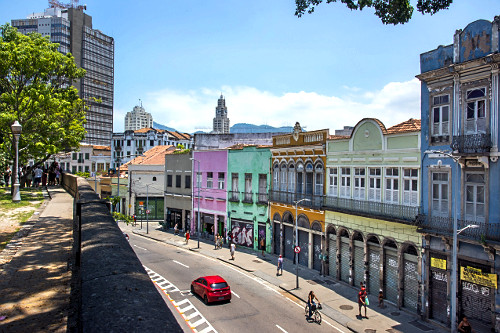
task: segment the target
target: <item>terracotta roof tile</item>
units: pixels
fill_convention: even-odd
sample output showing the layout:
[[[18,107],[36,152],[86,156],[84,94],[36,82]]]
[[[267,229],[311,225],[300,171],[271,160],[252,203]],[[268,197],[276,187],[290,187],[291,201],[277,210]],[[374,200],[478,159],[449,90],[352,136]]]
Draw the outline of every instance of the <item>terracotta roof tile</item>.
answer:
[[[410,119],[387,129],[387,134],[395,134],[411,132],[417,132],[421,130],[421,121],[420,119],[416,119],[410,118]]]
[[[331,135],[327,137],[329,138],[327,139],[334,140],[348,139],[351,137],[347,135]]]
[[[122,166],[123,169],[126,170],[128,169],[128,165],[132,164],[153,165],[163,165],[165,162],[165,155],[171,154],[177,149],[172,145],[160,145],[152,148],[143,153],[144,156],[138,156],[124,164]]]

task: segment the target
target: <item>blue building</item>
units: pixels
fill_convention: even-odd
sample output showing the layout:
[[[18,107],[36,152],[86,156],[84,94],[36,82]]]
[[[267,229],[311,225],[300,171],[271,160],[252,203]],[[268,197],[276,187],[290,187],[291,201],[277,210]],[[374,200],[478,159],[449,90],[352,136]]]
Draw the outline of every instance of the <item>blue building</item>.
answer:
[[[499,151],[499,69],[500,59],[499,38],[500,16],[496,16],[493,21],[479,20],[471,23],[462,30],[456,30],[452,45],[442,46],[420,55],[421,74],[417,75],[421,82],[421,138],[422,166],[421,213],[419,217],[420,231],[423,235],[422,254],[422,278],[424,282],[422,297],[424,317],[452,327],[453,311],[458,321],[465,314],[476,331],[500,331],[500,299],[497,288],[497,279],[500,269],[500,256],[497,252],[500,248],[500,169],[498,161]],[[453,234],[458,234],[456,276],[456,302],[452,302],[453,261],[454,255]]]

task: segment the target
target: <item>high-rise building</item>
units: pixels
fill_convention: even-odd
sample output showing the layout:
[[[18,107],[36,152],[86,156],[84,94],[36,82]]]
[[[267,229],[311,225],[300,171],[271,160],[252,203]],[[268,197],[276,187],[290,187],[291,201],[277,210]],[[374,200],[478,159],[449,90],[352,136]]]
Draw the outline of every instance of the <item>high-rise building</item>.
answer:
[[[131,112],[127,112],[125,119],[125,131],[130,130],[135,131],[144,128],[153,128],[153,119],[151,114],[145,111],[141,102],[141,106],[135,106]]]
[[[213,133],[218,134],[226,134],[230,132],[229,118],[227,116],[227,109],[223,95],[222,94],[218,100],[218,104],[216,108],[216,116],[213,120]]]
[[[33,13],[25,19],[15,19],[11,21],[12,26],[17,28],[20,33],[26,34],[32,32],[37,32],[49,37],[52,42],[61,44],[58,49],[63,54],[70,53],[74,56],[77,66],[86,70],[86,76],[74,83],[79,92],[80,97],[88,104],[85,128],[87,132],[83,144],[110,145],[113,128],[114,63],[114,39],[92,27],[92,17],[84,13],[86,6],[63,5],[56,1],[50,1],[52,8],[47,9],[42,13]]]

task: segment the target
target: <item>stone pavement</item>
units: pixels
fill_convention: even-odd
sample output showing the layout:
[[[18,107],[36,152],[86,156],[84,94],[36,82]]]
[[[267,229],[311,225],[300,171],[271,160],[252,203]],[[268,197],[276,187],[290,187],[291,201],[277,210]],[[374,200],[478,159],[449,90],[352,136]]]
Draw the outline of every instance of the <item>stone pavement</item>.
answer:
[[[409,333],[418,332],[450,332],[424,321],[417,316],[386,303],[384,308],[379,308],[377,297],[369,295],[370,304],[367,311],[368,318],[358,317],[357,294],[358,290],[344,283],[322,276],[315,271],[299,266],[299,289],[296,289],[296,274],[295,265],[289,260],[285,259],[283,275],[276,276],[277,256],[268,254],[263,257],[260,252],[255,251],[241,247],[237,247],[234,261],[231,259],[227,243],[223,249],[215,250],[213,242],[209,242],[201,239],[199,250],[197,246],[197,238],[189,240],[189,245],[185,245],[184,236],[174,236],[172,231],[162,231],[157,222],[150,222],[147,234],[145,221],[141,229],[138,221],[137,226],[127,225],[120,222],[120,226],[124,232],[136,234],[179,247],[185,248],[217,259],[237,267],[274,285],[291,294],[305,303],[310,290],[314,291],[323,306],[322,313],[328,317],[354,332],[373,333],[377,331],[394,333],[401,332]]]
[[[48,188],[52,199],[44,203],[41,208],[25,226],[14,238],[7,250],[3,255],[4,261],[0,267],[0,332],[67,332],[67,320],[70,309],[69,301],[71,273],[68,266],[71,256],[73,208],[73,199],[63,188]]]

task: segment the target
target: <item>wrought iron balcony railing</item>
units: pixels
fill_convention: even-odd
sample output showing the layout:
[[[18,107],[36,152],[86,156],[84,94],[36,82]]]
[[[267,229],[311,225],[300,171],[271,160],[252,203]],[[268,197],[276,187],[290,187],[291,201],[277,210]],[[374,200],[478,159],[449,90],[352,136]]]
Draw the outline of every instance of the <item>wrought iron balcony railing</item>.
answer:
[[[243,199],[242,201],[243,203],[247,203],[252,204],[254,202],[253,197],[253,192],[242,192]]]
[[[370,201],[358,200],[347,198],[345,198],[326,196],[325,199],[324,206],[327,210],[328,208],[357,215],[365,215],[374,216],[387,219],[396,220],[408,224],[415,225],[417,217],[419,213],[419,206],[410,206],[404,205]]]
[[[486,133],[480,133],[478,134],[472,134],[456,136],[453,136],[452,144],[450,146],[453,151],[458,151],[459,154],[484,154],[489,152],[492,145],[491,140],[490,134]]]
[[[269,191],[270,201],[288,204],[295,205],[296,202],[303,199],[308,199],[301,202],[300,205],[302,206],[309,207],[317,209],[321,208],[323,204],[323,195],[317,195],[298,193],[294,193],[283,191]]]
[[[240,192],[238,191],[229,191],[228,196],[228,200],[232,202],[239,202],[240,200]]]
[[[268,202],[268,194],[266,193],[258,193],[257,196],[257,204],[267,204]]]
[[[479,226],[478,227],[466,229],[459,234],[459,237],[468,239],[483,243],[487,241],[491,241],[500,242],[500,223],[492,223],[480,222],[471,220],[457,219],[457,229],[459,230],[471,225]],[[431,216],[423,214],[420,214],[418,218],[419,232],[428,233],[445,236],[453,237],[453,217],[447,217]]]

